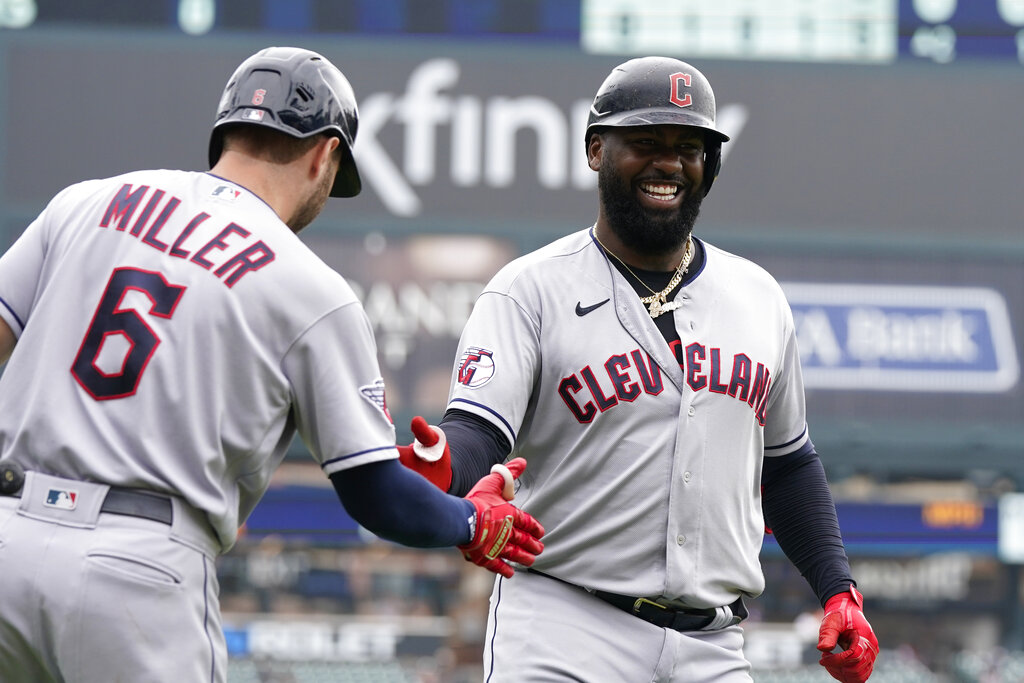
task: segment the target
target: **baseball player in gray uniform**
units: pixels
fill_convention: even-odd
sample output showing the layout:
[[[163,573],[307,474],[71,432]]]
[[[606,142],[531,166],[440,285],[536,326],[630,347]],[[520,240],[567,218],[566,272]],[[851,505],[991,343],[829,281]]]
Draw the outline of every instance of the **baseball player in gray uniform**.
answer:
[[[793,319],[782,289],[766,271],[691,234],[700,206],[718,173],[725,134],[717,129],[714,93],[701,71],[676,59],[649,57],[628,61],[613,70],[598,90],[590,114],[585,143],[590,167],[600,175],[597,223],[511,262],[495,276],[478,299],[462,335],[447,410],[438,430],[416,417],[412,432],[427,446],[443,432],[448,452],[429,462],[403,450],[402,461],[453,494],[463,490],[492,463],[511,457],[526,458],[530,468],[518,482],[517,502],[546,526],[545,553],[529,571],[496,580],[491,599],[484,663],[486,681],[751,681],[750,666],[742,652],[743,599],[759,595],[765,584],[758,558],[767,524],[826,609],[820,633],[821,662],[837,680],[861,682],[870,676],[878,647],[850,573],[831,494],[805,422],[805,398]]]
[[[210,172],[143,171],[75,184],[59,193],[0,260],[0,362],[7,360],[0,387],[0,680],[9,683],[147,681],[225,681],[226,650],[220,622],[214,559],[235,542],[237,529],[258,502],[297,431],[308,446],[354,519],[382,537],[416,547],[458,546],[470,561],[507,576],[534,561],[544,529],[531,517],[508,503],[501,493],[523,467],[522,459],[482,479],[464,498],[446,495],[400,464],[370,325],[350,286],[297,239],[297,233],[317,216],[329,197],[351,197],[361,190],[352,149],[357,128],[356,98],[343,74],[321,55],[298,48],[266,48],[242,63],[226,85],[209,142]]]

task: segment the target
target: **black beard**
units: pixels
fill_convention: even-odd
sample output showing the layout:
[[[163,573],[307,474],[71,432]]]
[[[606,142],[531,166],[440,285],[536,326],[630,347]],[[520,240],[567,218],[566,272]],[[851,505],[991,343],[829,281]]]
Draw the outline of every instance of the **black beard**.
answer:
[[[680,249],[691,233],[699,214],[703,197],[702,188],[690,188],[677,211],[649,211],[644,209],[636,198],[633,187],[608,166],[603,165],[599,174],[599,193],[604,216],[610,228],[625,245],[638,252],[652,254],[660,254]]]

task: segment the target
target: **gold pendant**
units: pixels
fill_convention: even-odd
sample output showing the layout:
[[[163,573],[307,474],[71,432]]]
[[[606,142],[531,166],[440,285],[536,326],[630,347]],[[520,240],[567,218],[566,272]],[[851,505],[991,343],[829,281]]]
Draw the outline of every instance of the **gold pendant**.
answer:
[[[661,315],[664,311],[661,300],[660,298],[656,298],[649,304],[649,313],[652,319],[656,318]]]
[[[673,311],[681,307],[681,304],[675,300],[662,304],[660,299],[656,299],[650,303],[649,312],[652,318],[656,318],[662,314]]]

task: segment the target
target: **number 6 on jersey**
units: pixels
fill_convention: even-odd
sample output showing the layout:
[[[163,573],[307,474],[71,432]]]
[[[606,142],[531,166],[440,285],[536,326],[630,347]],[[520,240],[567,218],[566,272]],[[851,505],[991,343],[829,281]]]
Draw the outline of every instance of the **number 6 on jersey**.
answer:
[[[186,288],[168,283],[160,273],[130,268],[117,268],[113,272],[70,371],[82,387],[96,400],[107,400],[121,398],[134,394],[143,373],[161,341],[137,310],[119,307],[127,293],[132,290],[140,292],[149,298],[151,305],[148,312],[153,316],[170,319]],[[127,341],[129,346],[119,373],[106,373],[96,364],[104,344],[113,335],[122,335]]]

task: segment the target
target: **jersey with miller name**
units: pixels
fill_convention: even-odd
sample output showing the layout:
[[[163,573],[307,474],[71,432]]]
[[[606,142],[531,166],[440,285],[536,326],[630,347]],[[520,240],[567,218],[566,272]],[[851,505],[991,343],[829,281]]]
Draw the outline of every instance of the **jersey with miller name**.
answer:
[[[349,284],[310,250],[257,195],[210,173],[153,170],[79,183],[61,191],[0,260],[0,313],[19,339],[0,382],[0,456],[55,475],[175,494],[206,513],[224,549],[234,542],[238,528],[258,501],[297,430],[327,474],[368,462],[397,457],[371,327]]]

